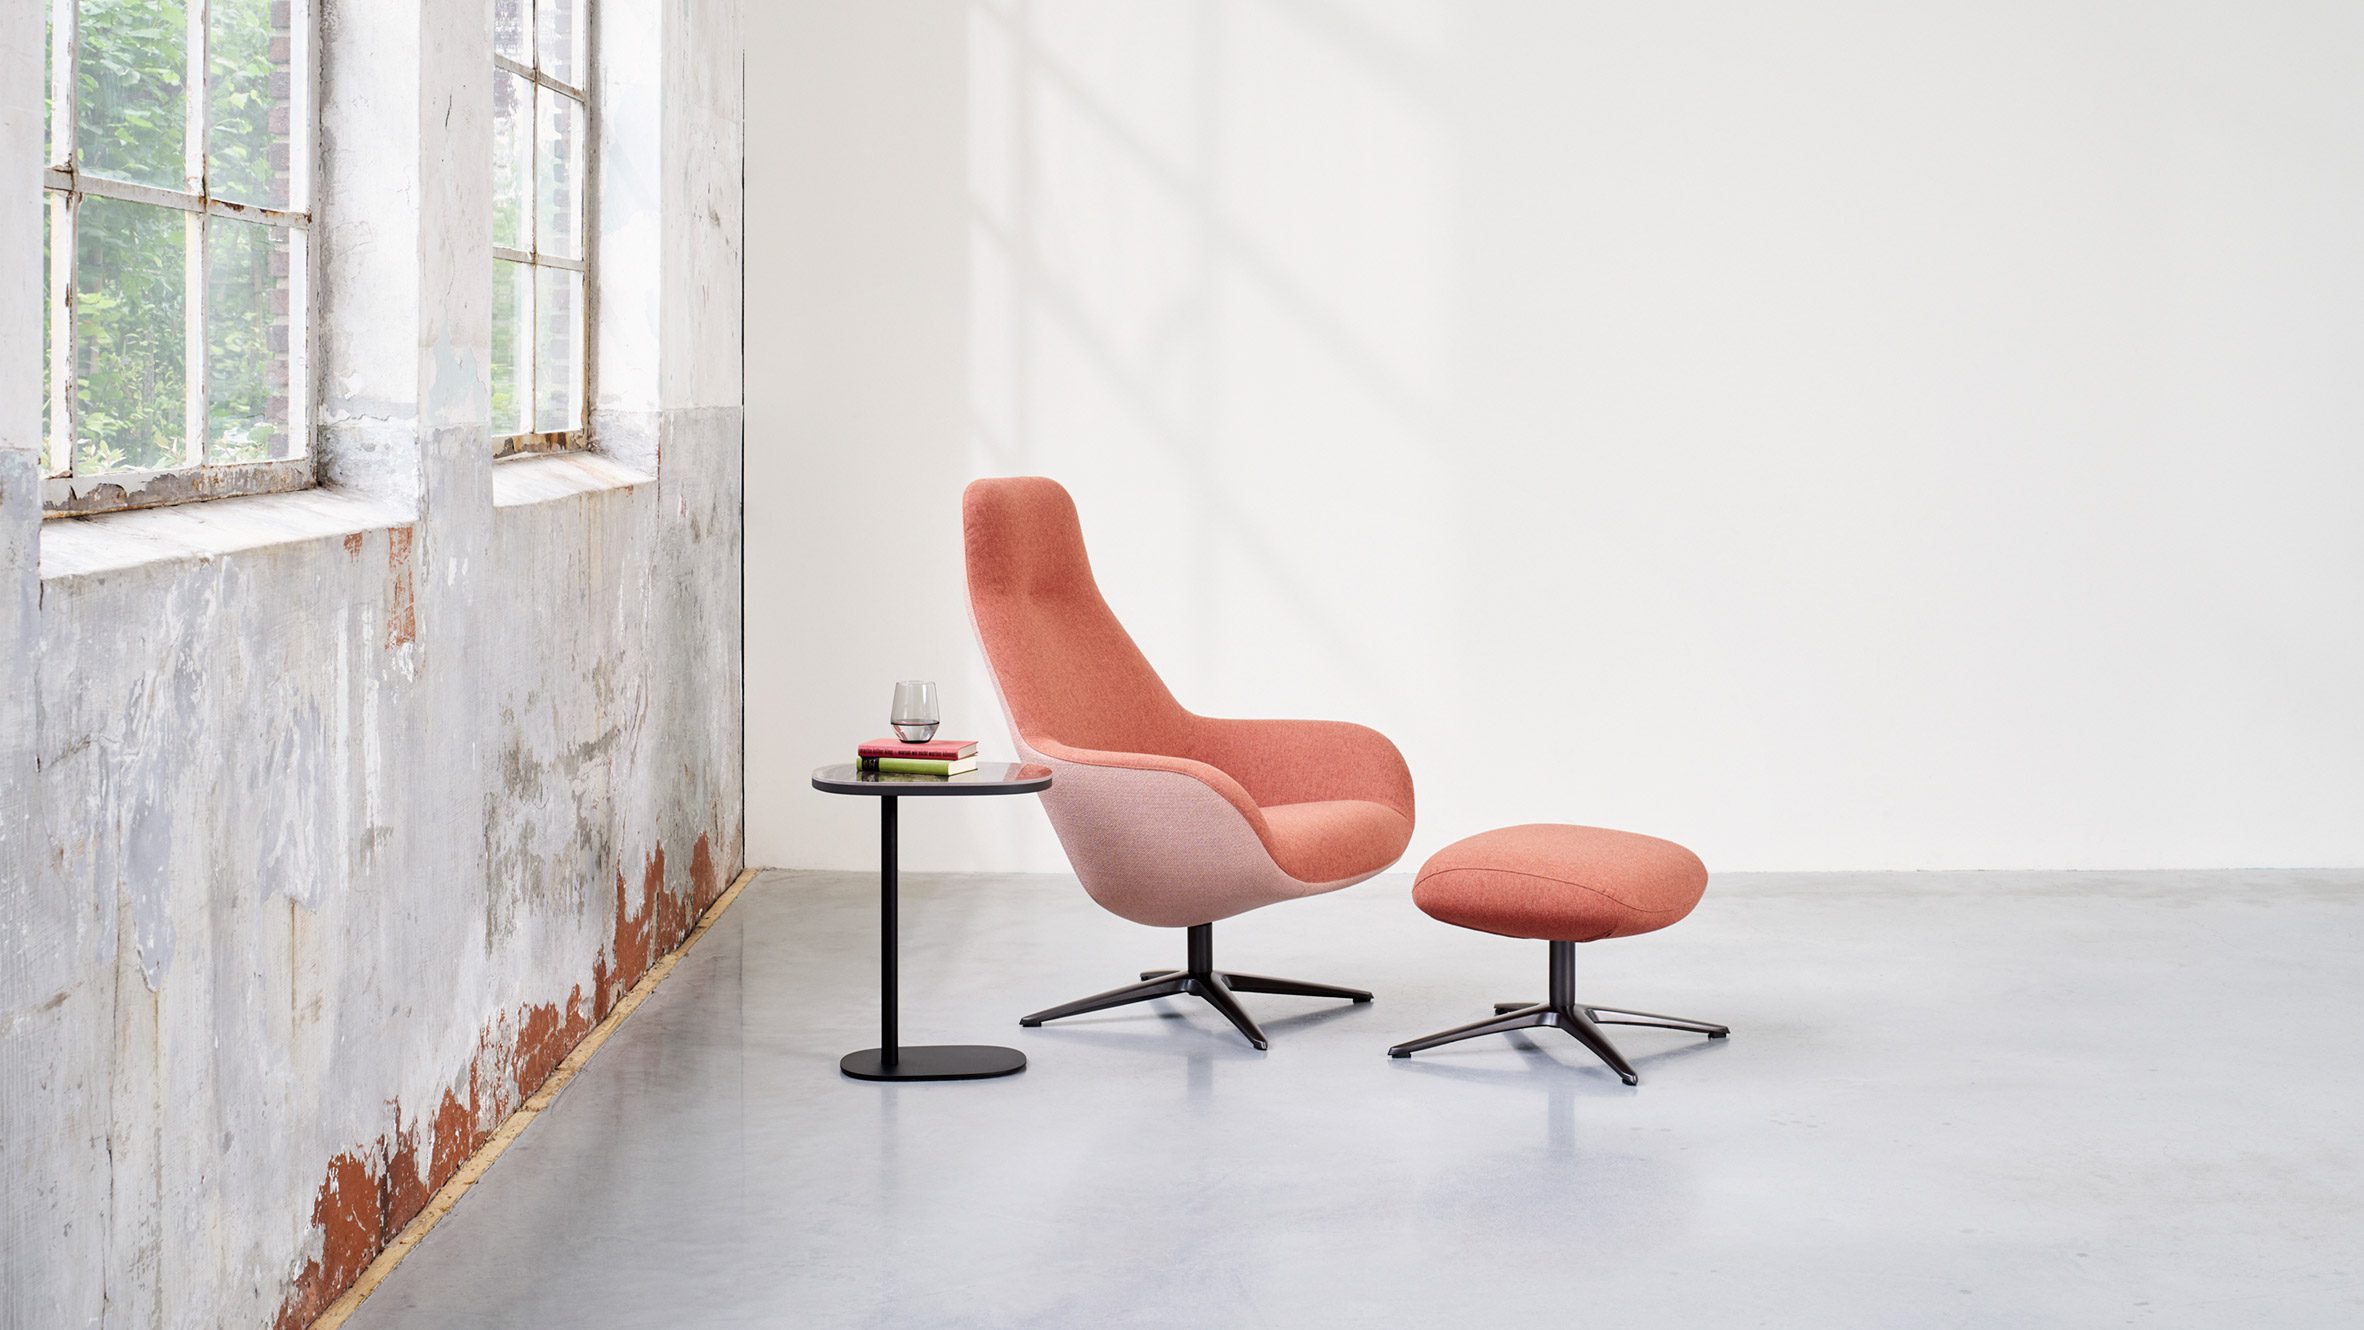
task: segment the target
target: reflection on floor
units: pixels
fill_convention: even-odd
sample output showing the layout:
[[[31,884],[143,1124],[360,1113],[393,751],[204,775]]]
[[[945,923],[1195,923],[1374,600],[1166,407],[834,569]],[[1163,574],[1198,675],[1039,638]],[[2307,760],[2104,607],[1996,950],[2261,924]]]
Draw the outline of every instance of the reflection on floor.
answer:
[[[2364,1083],[2364,873],[2250,873],[1737,875],[1718,878],[1694,918],[1664,933],[1581,949],[1581,998],[1729,1022],[1729,1041],[1615,1028],[1644,1083],[1628,1090],[1569,1038],[1547,1030],[1389,1060],[1387,1044],[1542,994],[1545,948],[1434,926],[1412,908],[1401,876],[1227,921],[1215,930],[1218,966],[1369,986],[1373,1005],[1250,997],[1274,1047],[1253,1053],[1201,1002],[1177,999],[1021,1031],[1021,1013],[1181,961],[1182,937],[1113,920],[1061,877],[917,876],[904,890],[904,1031],[907,1042],[1006,1042],[1030,1054],[1030,1070],[1002,1081],[888,1087],[840,1078],[838,1055],[877,1041],[874,882],[861,874],[766,874],[350,1323],[354,1327],[1308,1326],[2353,1324],[2364,1318],[2364,1151],[2354,1127]]]

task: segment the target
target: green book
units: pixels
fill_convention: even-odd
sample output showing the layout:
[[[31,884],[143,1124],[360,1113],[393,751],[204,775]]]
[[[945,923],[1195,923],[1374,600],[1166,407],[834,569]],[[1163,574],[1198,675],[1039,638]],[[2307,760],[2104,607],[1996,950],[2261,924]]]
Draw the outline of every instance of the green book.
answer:
[[[858,764],[861,771],[894,774],[949,776],[974,771],[978,764],[975,756],[953,760],[937,760],[902,758],[858,758]]]

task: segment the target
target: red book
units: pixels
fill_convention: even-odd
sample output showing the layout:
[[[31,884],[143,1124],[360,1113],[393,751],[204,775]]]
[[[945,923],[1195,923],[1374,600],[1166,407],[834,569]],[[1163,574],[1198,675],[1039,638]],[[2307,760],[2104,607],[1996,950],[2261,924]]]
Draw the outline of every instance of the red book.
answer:
[[[922,743],[908,743],[892,738],[881,738],[862,743],[857,750],[857,756],[863,758],[899,758],[942,761],[954,761],[975,756],[978,747],[975,740],[934,740]]]

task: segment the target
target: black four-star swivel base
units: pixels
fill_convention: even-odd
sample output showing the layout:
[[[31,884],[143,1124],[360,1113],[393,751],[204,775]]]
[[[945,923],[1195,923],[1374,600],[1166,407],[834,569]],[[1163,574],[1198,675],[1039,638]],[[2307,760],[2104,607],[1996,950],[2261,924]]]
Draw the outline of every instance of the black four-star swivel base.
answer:
[[[1600,1025],[1637,1025],[1702,1033],[1711,1039],[1728,1037],[1727,1026],[1682,1018],[1593,1006],[1577,1002],[1574,993],[1574,942],[1550,942],[1550,1000],[1538,1004],[1504,1003],[1495,1005],[1495,1016],[1390,1047],[1390,1057],[1405,1058],[1413,1053],[1470,1038],[1538,1027],[1563,1028],[1605,1062],[1629,1086],[1638,1085],[1639,1075],[1601,1031]]]
[[[1158,998],[1188,994],[1200,997],[1226,1017],[1257,1050],[1268,1049],[1268,1038],[1235,999],[1235,992],[1337,998],[1359,1003],[1370,1003],[1373,995],[1368,991],[1332,985],[1217,971],[1212,968],[1212,923],[1188,927],[1186,969],[1142,971],[1140,982],[1049,1008],[1021,1018],[1020,1025],[1033,1028],[1048,1021]]]

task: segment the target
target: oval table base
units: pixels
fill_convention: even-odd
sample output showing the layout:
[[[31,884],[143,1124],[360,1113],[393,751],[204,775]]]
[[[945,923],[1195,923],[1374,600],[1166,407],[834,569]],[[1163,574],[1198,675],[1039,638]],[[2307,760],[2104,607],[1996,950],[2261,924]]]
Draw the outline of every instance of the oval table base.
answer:
[[[865,1049],[845,1055],[840,1062],[841,1072],[853,1078],[874,1081],[929,1081],[983,1079],[1009,1075],[1024,1070],[1028,1063],[1024,1053],[1009,1047],[974,1045],[901,1046],[894,1066],[885,1065],[882,1048]]]

